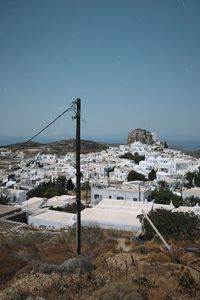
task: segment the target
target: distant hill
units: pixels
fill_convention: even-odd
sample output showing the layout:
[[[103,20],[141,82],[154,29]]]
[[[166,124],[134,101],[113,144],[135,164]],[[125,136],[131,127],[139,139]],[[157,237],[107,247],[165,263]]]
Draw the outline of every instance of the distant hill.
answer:
[[[75,139],[70,139],[66,140],[62,140],[54,142],[48,143],[43,144],[43,143],[32,142],[26,143],[20,143],[3,146],[10,149],[13,151],[18,151],[16,150],[22,151],[28,156],[32,155],[39,152],[53,154],[63,155],[67,153],[68,152],[75,152]],[[81,140],[81,152],[82,154],[86,153],[95,152],[101,151],[106,149],[110,146],[108,144],[100,143],[88,140]]]
[[[183,152],[191,156],[196,158],[200,158],[200,150],[196,150],[192,151],[185,151]]]
[[[8,145],[0,146],[0,148],[4,148],[3,147],[11,149],[18,148],[24,147],[22,148],[25,149],[23,148],[27,149],[25,148],[35,147],[39,147],[43,145],[42,143],[36,142],[31,142],[33,141],[26,143],[24,142],[9,144]]]

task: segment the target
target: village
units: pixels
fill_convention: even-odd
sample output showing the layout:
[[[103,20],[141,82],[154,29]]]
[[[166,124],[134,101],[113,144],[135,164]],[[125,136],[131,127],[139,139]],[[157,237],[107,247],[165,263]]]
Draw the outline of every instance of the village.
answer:
[[[47,148],[32,145],[23,149],[24,145],[0,148],[1,157],[0,182],[0,233],[1,237],[0,250],[0,260],[1,264],[0,277],[1,281],[0,298],[4,300],[18,299],[22,300],[69,299],[126,299],[119,295],[128,295],[129,299],[187,299],[199,297],[199,248],[200,186],[200,160],[189,155],[180,150],[170,149],[165,142],[158,140],[154,134],[140,129],[136,129],[129,133],[126,145],[110,145],[99,149],[95,143],[95,150],[80,154],[80,223],[78,217],[76,151],[58,152],[47,144]],[[84,142],[91,145],[91,141]]]
[[[192,212],[196,215],[200,215],[199,201],[200,197],[200,187],[195,185],[194,178],[192,184],[188,185],[187,174],[194,174],[199,172],[200,160],[185,154],[181,151],[168,148],[164,143],[158,140],[154,134],[140,130],[135,130],[131,134],[135,136],[133,140],[128,139],[127,145],[111,146],[105,150],[81,155],[81,201],[83,208],[81,215],[82,226],[98,226],[102,228],[107,228],[127,230],[140,233],[142,225],[138,217],[143,211],[147,213],[160,208],[172,211]],[[26,159],[23,150],[13,153],[9,148],[0,148],[0,159],[14,154],[16,158],[16,163],[0,170],[0,191],[1,199],[7,199],[6,205],[0,205],[0,221],[18,226],[21,221],[38,228],[57,229],[72,227],[76,224],[76,212],[67,212],[66,207],[76,202],[75,188],[76,184],[76,165],[74,152],[69,152],[65,155],[51,154],[40,152]],[[60,178],[64,179],[64,192],[52,195],[48,194],[44,197],[30,196],[32,190],[50,182],[55,182]],[[167,204],[160,199],[155,200],[152,193],[158,189],[163,182],[166,186],[167,190],[183,201],[177,204],[171,200]],[[151,142],[143,137],[147,137],[147,133],[151,135]],[[141,135],[138,141],[138,134]],[[65,187],[68,182],[68,188]]]

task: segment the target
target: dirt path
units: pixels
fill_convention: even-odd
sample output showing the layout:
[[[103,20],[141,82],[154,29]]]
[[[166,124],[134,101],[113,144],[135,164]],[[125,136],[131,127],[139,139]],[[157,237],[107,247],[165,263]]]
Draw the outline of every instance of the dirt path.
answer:
[[[118,245],[117,249],[118,247],[118,249],[124,251],[122,252],[127,252],[131,251],[131,245],[129,245],[126,243],[127,239],[128,238],[119,238],[117,239]]]

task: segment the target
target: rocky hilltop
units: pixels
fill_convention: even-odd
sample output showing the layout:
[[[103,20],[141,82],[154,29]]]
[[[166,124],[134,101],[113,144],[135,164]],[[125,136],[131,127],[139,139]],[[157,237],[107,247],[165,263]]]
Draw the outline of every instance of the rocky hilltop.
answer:
[[[152,133],[146,130],[142,129],[135,129],[128,134],[128,139],[127,143],[130,144],[138,141],[144,144],[148,144],[151,145],[155,143],[155,139],[152,134]]]
[[[140,142],[144,144],[151,145],[158,145],[162,147],[167,148],[168,147],[166,142],[161,141],[156,138],[155,135],[148,131],[143,129],[133,129],[128,135],[127,143],[130,144],[136,142]]]

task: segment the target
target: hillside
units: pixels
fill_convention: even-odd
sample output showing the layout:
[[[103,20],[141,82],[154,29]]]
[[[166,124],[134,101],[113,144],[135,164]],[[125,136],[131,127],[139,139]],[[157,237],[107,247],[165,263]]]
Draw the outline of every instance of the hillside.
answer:
[[[23,151],[25,158],[30,158],[34,157],[37,153],[50,154],[65,155],[69,152],[75,152],[75,140],[73,139],[69,139],[67,140],[63,140],[55,142],[49,143],[44,144],[35,142],[24,143],[20,143],[2,146],[0,146],[0,148],[8,148],[12,150],[12,153]],[[100,152],[98,151],[106,150],[109,146],[108,144],[100,143],[88,140],[81,140],[81,154],[84,154],[94,152]],[[0,169],[5,168],[6,168],[10,165],[14,165],[22,158],[18,158],[14,153],[14,157],[13,158],[13,154],[5,157],[1,157],[0,162]]]
[[[163,249],[162,245],[156,242],[146,242],[142,244],[130,240],[132,233],[110,230],[102,230],[98,228],[82,228],[82,255],[77,257],[75,249],[75,228],[68,231],[41,231],[27,227],[9,230],[0,233],[0,300],[33,299],[57,300],[70,299],[89,300],[130,299],[146,300],[187,299],[200,299],[200,280],[199,276],[198,255],[188,254],[182,250],[186,243],[177,245],[169,252]],[[196,241],[195,246],[200,246],[200,241]]]
[[[32,142],[26,143],[20,143],[2,146],[1,148],[4,147],[11,149],[12,151],[16,151],[17,150],[22,151],[28,156],[32,154],[40,152],[45,153],[50,153],[54,154],[63,155],[67,153],[68,152],[75,152],[75,140],[73,139],[69,139],[67,140],[62,140],[54,142],[48,143],[43,144],[43,143]],[[85,153],[96,152],[104,150],[108,148],[109,146],[108,144],[100,143],[88,140],[81,140],[81,153]]]
[[[184,151],[185,153],[191,156],[196,158],[200,158],[200,150],[195,150],[193,151]]]

